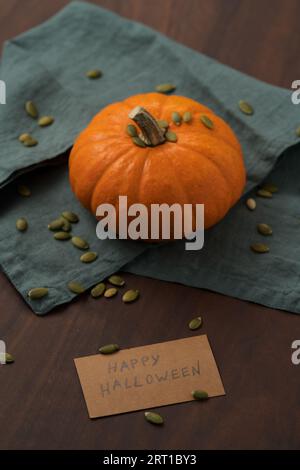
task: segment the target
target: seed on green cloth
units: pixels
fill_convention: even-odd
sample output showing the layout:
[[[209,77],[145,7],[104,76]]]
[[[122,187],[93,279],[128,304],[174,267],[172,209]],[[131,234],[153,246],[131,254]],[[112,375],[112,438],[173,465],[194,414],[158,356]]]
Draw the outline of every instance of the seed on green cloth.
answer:
[[[253,198],[249,198],[246,200],[246,204],[248,208],[248,209],[252,211],[256,209],[256,202]]]
[[[296,129],[296,133],[297,137],[300,137],[300,126]]]
[[[26,231],[28,227],[28,223],[26,219],[24,218],[18,218],[16,222],[16,226],[17,230],[21,231],[22,232]]]
[[[139,298],[139,294],[140,296],[139,290],[134,289],[130,289],[123,294],[122,299],[124,303],[129,303],[133,302]]]
[[[248,115],[252,115],[254,113],[254,109],[253,108],[247,101],[243,100],[239,100],[238,104],[240,109],[244,114]]]
[[[132,124],[128,124],[126,130],[127,134],[131,137],[136,137],[138,136],[138,132],[136,126]]]
[[[8,353],[5,353],[5,363],[8,364],[14,363],[15,361],[14,356],[13,358],[12,354]]]
[[[29,187],[25,185],[20,184],[22,185],[18,185],[17,190],[20,196],[21,195],[23,197],[27,197],[31,196],[31,191]]]
[[[68,240],[72,237],[71,236],[68,232],[60,231],[59,232],[55,232],[53,236],[55,240],[64,241]]]
[[[199,329],[202,325],[203,322],[201,317],[200,316],[191,320],[188,325],[190,330],[194,330]]]
[[[38,111],[36,106],[34,102],[30,100],[25,103],[25,109],[27,113],[30,117],[34,118],[34,119],[38,117]]]
[[[261,189],[262,189],[269,192],[273,194],[274,193],[278,192],[279,188],[275,185],[271,183],[265,183],[263,184]]]
[[[257,229],[259,233],[265,236],[273,235],[272,234],[272,228],[267,224],[263,223],[259,223],[258,225],[257,223]]]
[[[72,223],[76,223],[80,220],[79,219],[78,215],[73,212],[69,211],[65,211],[61,214],[68,222]]]
[[[90,70],[86,72],[86,76],[90,79],[97,79],[101,77],[102,75],[102,71],[99,69],[94,69]]]
[[[166,132],[165,136],[167,141],[172,143],[176,143],[177,141],[177,136],[175,132],[169,130],[169,131]]]
[[[99,348],[99,352],[102,354],[112,354],[120,350],[119,346],[116,344],[108,344]]]
[[[92,288],[90,293],[93,298],[97,298],[103,295],[104,291],[105,291],[106,287],[105,283],[101,282],[102,283],[99,283]]]
[[[192,392],[192,395],[195,400],[201,400],[199,401],[206,400],[209,398],[209,397],[207,392],[202,390],[196,390]]]
[[[36,287],[38,288],[33,288],[28,291],[28,296],[31,300],[35,300],[40,299],[47,295],[48,293],[48,288],[42,287]]]
[[[163,417],[159,414],[155,412],[150,412],[148,411],[144,413],[145,419],[152,424],[158,425],[162,425],[164,422],[164,421]]]
[[[89,248],[89,245],[87,241],[82,238],[78,236],[73,236],[71,240],[72,244],[76,247],[80,249],[84,250]]]
[[[260,197],[265,198],[271,198],[273,197],[271,192],[267,190],[261,188],[261,189],[258,190],[256,194]]]
[[[27,140],[32,138],[30,134],[28,133],[23,133],[18,137],[20,138],[18,138],[21,143],[23,143]]]
[[[105,290],[104,295],[105,298],[111,298],[115,296],[117,294],[118,290],[118,289],[114,287],[115,288],[109,288]]]
[[[214,128],[214,124],[212,120],[207,116],[205,115],[201,115],[200,118],[200,120],[204,126],[210,129],[213,129]]]
[[[50,125],[54,122],[54,118],[51,116],[44,116],[40,118],[39,117],[38,124],[41,127],[45,127]]]
[[[119,287],[124,286],[125,282],[125,281],[121,276],[117,275],[113,275],[108,278],[108,282],[113,285]]]
[[[176,86],[170,83],[165,83],[157,85],[156,84],[155,91],[162,93],[168,93],[175,90],[176,88]]]
[[[38,143],[38,141],[36,139],[31,136],[28,137],[22,141],[23,145],[26,147],[33,147],[37,145]]]
[[[268,246],[262,243],[254,243],[256,244],[252,244],[250,247],[253,252],[261,254],[269,252],[270,250]]]
[[[182,119],[181,115],[177,112],[173,112],[171,118],[172,116],[172,120],[175,125],[179,126],[181,124],[182,120]]]
[[[48,229],[52,231],[62,230],[61,229],[63,228],[65,221],[66,220],[61,217],[52,221],[48,224]]]
[[[79,294],[83,293],[85,290],[85,289],[79,282],[75,281],[70,281],[67,286],[68,286],[68,288],[72,293]]]
[[[189,123],[192,119],[192,113],[188,111],[184,113],[183,116],[183,122],[185,123]]]
[[[96,260],[98,256],[96,252],[94,252],[90,251],[85,253],[80,256],[80,261],[84,263],[90,263]]]

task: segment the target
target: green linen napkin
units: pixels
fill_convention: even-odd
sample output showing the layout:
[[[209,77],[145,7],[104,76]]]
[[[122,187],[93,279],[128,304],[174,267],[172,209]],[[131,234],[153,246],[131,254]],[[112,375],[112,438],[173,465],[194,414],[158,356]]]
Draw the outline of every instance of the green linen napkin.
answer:
[[[300,141],[295,132],[300,120],[298,108],[291,103],[290,91],[268,85],[242,74],[177,43],[144,26],[87,3],[73,2],[45,23],[6,43],[3,52],[0,75],[7,85],[7,105],[0,105],[0,186],[7,186],[1,190],[0,262],[4,270],[27,301],[27,290],[37,284],[49,286],[51,294],[37,302],[29,302],[34,312],[42,314],[73,297],[66,287],[67,281],[77,279],[87,287],[127,264],[126,269],[142,274],[210,289],[275,307],[300,312],[298,284],[300,269],[297,259],[297,209],[296,205],[297,183],[291,188],[287,180],[296,178],[297,148],[285,154],[272,176],[280,185],[280,192],[271,200],[259,200],[257,211],[250,213],[241,200],[222,222],[206,233],[205,249],[200,252],[183,252],[181,242],[153,248],[146,244],[112,240],[103,242],[96,239],[94,218],[79,206],[69,188],[66,164],[51,167],[25,176],[32,186],[33,196],[25,200],[16,195],[14,179],[21,174],[49,161],[70,147],[79,131],[84,128],[94,114],[108,104],[134,94],[152,91],[157,83],[175,82],[177,94],[188,96],[209,106],[232,126],[242,144],[248,176],[246,192],[252,189],[267,177],[284,151]],[[63,209],[79,211],[81,220],[73,231],[86,237],[99,255],[97,261],[87,267],[79,261],[79,253],[67,242],[55,242],[47,228],[47,223]],[[270,253],[261,256],[250,252],[249,245],[252,241],[264,241],[254,228],[257,222],[270,223],[274,228]],[[42,129],[24,111],[24,101],[33,98],[42,114],[54,115],[55,121],[52,126]],[[36,147],[25,148],[18,141],[18,134],[29,131],[40,141]],[[28,217],[30,225],[27,233],[17,233],[14,220],[21,216]],[[237,104],[241,98],[253,104],[255,112],[252,117],[241,113]],[[103,78],[89,81],[84,73],[91,68],[103,69]]]

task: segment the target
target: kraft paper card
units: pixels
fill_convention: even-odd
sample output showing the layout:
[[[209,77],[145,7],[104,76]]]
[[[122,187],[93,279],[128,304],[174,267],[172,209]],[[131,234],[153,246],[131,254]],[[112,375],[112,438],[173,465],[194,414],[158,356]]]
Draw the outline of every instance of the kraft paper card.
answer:
[[[112,355],[103,355],[99,354],[75,359],[75,363],[86,402],[90,418],[94,418],[177,403],[185,402],[193,400],[191,392],[198,389],[206,391],[210,397],[224,395],[225,393],[214,357],[206,335],[187,338],[122,350]]]

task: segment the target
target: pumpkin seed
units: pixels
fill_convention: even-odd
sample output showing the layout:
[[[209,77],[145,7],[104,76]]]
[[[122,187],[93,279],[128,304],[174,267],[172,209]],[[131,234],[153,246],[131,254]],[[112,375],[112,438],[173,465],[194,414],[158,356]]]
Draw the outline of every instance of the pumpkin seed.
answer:
[[[138,299],[139,295],[139,290],[136,290],[130,289],[123,294],[122,299],[124,303],[129,303],[133,302]]]
[[[260,223],[257,225],[257,229],[260,234],[267,236],[272,235],[272,229],[268,224]]]
[[[35,288],[29,289],[28,296],[31,300],[35,300],[40,299],[42,298],[48,294],[48,288],[43,287],[39,287]]]
[[[27,220],[24,218],[18,218],[16,222],[16,226],[17,230],[21,231],[22,232],[27,230],[28,226]]]
[[[38,143],[38,141],[34,138],[31,136],[28,137],[22,142],[25,147],[32,147],[37,145]]]
[[[146,147],[146,143],[139,137],[132,137],[132,140],[134,144],[140,147],[144,148]]]
[[[62,217],[63,223],[61,230],[65,232],[70,232],[72,228],[71,223],[66,219]]]
[[[70,239],[71,237],[71,236],[68,232],[60,231],[59,231],[54,234],[54,239],[61,241],[65,241]]]
[[[163,418],[160,414],[153,412],[145,412],[144,415],[146,420],[152,424],[158,425],[162,425],[164,423],[164,419]]]
[[[48,224],[48,229],[52,231],[61,230],[63,228],[65,221],[62,217],[59,218],[54,220]]]
[[[193,319],[189,322],[189,326],[188,324],[190,330],[195,330],[201,327],[203,322],[201,317],[197,317]]]
[[[20,135],[18,139],[19,139],[20,142],[24,143],[27,139],[31,139],[31,135],[28,133],[24,133]]]
[[[192,119],[192,113],[188,111],[184,113],[183,116],[183,120],[185,123],[189,123]]]
[[[279,188],[275,185],[271,183],[267,183],[263,184],[262,188],[260,189],[262,189],[269,192],[273,194],[274,193],[278,192]]]
[[[158,120],[157,122],[160,128],[165,129],[167,129],[169,126],[168,121],[167,121],[163,119],[162,120]]]
[[[238,104],[240,109],[243,113],[247,115],[251,115],[254,114],[254,110],[252,106],[247,102],[243,100],[239,100]]]
[[[80,256],[80,261],[86,263],[90,263],[96,260],[98,255],[97,254],[96,252],[90,252],[92,251],[88,252],[87,252]]]
[[[79,217],[73,212],[69,211],[65,211],[63,212],[62,213],[62,217],[63,217],[68,221],[71,223],[77,223],[79,221]]]
[[[300,126],[296,129],[296,133],[297,137],[300,137]]]
[[[260,197],[267,198],[272,198],[272,193],[269,191],[261,188],[261,189],[258,190],[256,194]]]
[[[8,364],[14,363],[14,361],[15,361],[13,356],[9,353],[5,353],[5,363]]]
[[[207,400],[209,397],[207,392],[202,390],[196,390],[192,392],[192,395],[194,399],[204,401],[202,400]]]
[[[114,287],[115,288],[109,288],[105,290],[104,295],[105,298],[109,298],[113,297],[117,294],[118,290],[118,289]]]
[[[54,122],[54,118],[51,116],[45,116],[41,117],[38,121],[38,125],[41,127],[45,127],[50,125]]]
[[[87,241],[82,238],[78,236],[73,236],[71,240],[72,244],[76,247],[80,249],[84,250],[89,248],[89,245]]]
[[[164,83],[156,86],[155,89],[157,92],[164,93],[168,93],[175,90],[176,88],[176,86],[170,83]]]
[[[125,282],[123,278],[117,275],[113,275],[109,277],[108,282],[113,285],[119,287],[124,286]]]
[[[128,124],[126,129],[127,133],[130,137],[136,137],[138,136],[138,132],[136,127],[132,124]]]
[[[248,208],[248,209],[252,211],[255,210],[256,206],[256,202],[253,198],[249,198],[246,200],[246,204]]]
[[[75,281],[70,281],[67,286],[68,286],[68,288],[72,293],[79,294],[83,293],[85,290],[85,288],[79,283]]]
[[[106,287],[105,283],[102,282],[98,284],[91,289],[91,295],[94,299],[95,298],[102,296],[106,288]]]
[[[173,112],[172,115],[172,120],[175,125],[179,126],[181,123],[182,119],[181,115],[177,112]]]
[[[177,137],[176,133],[175,133],[172,131],[167,131],[165,135],[167,141],[169,142],[176,143],[177,141]]]
[[[117,344],[107,344],[109,345],[105,345],[99,348],[99,352],[102,354],[111,354],[116,352],[119,351],[120,348],[119,347]]]
[[[204,126],[210,129],[213,129],[214,128],[214,124],[211,119],[207,116],[205,115],[201,115],[200,118],[200,120]]]
[[[17,190],[20,196],[21,195],[23,197],[27,197],[31,196],[31,190],[25,185],[18,185]]]
[[[250,246],[251,250],[256,253],[260,253],[260,254],[269,252],[269,247],[267,245],[260,243],[255,243]]]
[[[25,104],[25,109],[27,113],[30,117],[34,118],[34,119],[38,117],[38,111],[36,106],[33,101],[27,101]]]
[[[94,69],[90,70],[86,72],[86,76],[90,79],[96,79],[101,77],[102,75],[102,71],[99,69]]]

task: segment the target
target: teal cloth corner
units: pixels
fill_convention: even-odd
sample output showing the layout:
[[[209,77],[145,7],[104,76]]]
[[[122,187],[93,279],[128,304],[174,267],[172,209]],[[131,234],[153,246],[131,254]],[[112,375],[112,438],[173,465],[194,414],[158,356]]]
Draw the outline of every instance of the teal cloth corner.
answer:
[[[300,188],[297,177],[299,173],[299,139],[294,131],[300,124],[300,108],[292,104],[290,91],[260,82],[181,45],[144,26],[87,3],[73,2],[45,23],[7,42],[4,47],[0,71],[0,78],[7,84],[7,105],[0,105],[0,177],[1,197],[0,234],[0,261],[2,268],[35,312],[43,314],[74,297],[66,287],[67,281],[76,279],[88,287],[121,268],[131,272],[208,289],[300,314],[300,264],[298,236],[300,225],[298,202]],[[49,161],[72,146],[75,137],[98,111],[108,104],[135,94],[153,91],[156,84],[170,81],[176,83],[176,93],[190,97],[210,107],[231,125],[242,144],[247,172],[247,185],[244,197],[267,177],[279,185],[280,191],[270,200],[259,199],[256,212],[248,212],[242,199],[219,224],[206,232],[204,249],[198,252],[185,252],[181,241],[156,248],[143,243],[111,240],[101,241],[96,238],[94,218],[79,205],[69,188],[66,163],[51,166]],[[60,212],[59,206],[80,213],[81,220],[73,232],[85,236],[99,255],[96,262],[88,266],[79,262],[80,253],[69,243],[54,242],[46,224]],[[34,99],[42,114],[55,115],[55,124],[43,130],[23,112],[26,99]],[[270,254],[256,255],[249,250],[249,244],[266,240],[255,231],[257,222],[270,223],[275,233],[268,240]],[[49,295],[40,301],[29,301],[26,291],[37,284],[49,286]],[[40,142],[35,148],[25,148],[18,141],[18,135],[29,130]],[[16,194],[15,185],[21,180],[32,187],[32,197],[25,200]],[[242,115],[237,105],[239,99],[245,99],[253,105],[255,112],[253,116]],[[28,217],[29,228],[26,234],[15,230],[15,219],[21,216]],[[100,67],[104,75],[100,80],[88,81],[85,70]],[[42,165],[47,168],[37,173],[34,168]]]

